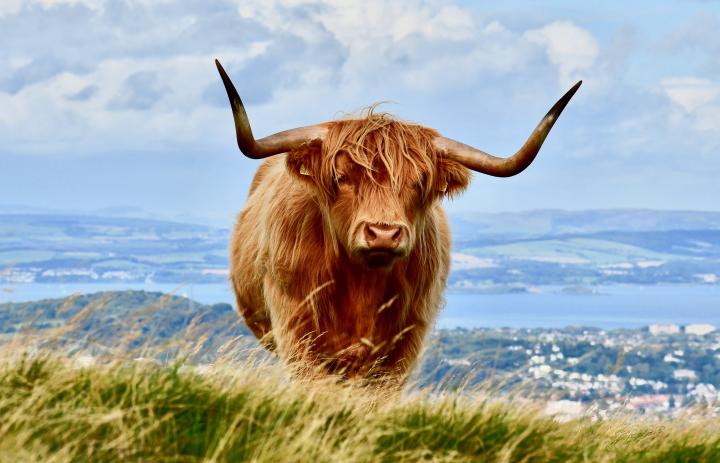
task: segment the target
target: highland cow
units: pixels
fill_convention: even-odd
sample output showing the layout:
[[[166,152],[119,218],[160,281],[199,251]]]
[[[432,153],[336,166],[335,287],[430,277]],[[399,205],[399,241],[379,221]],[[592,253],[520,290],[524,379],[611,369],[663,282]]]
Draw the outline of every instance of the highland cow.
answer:
[[[292,129],[255,141],[240,97],[220,63],[216,61],[233,110],[238,145],[243,154],[254,159],[266,158],[254,175],[246,205],[239,215],[231,243],[231,278],[240,314],[264,346],[275,351],[287,363],[315,373],[340,375],[347,378],[384,378],[401,385],[418,358],[424,340],[441,307],[450,265],[450,231],[440,200],[463,192],[470,180],[470,170],[503,178],[520,173],[533,161],[552,125],[579,87],[580,81],[565,94],[543,119],[520,150],[509,158],[498,158],[467,145],[442,136],[434,130],[369,110],[365,116]]]

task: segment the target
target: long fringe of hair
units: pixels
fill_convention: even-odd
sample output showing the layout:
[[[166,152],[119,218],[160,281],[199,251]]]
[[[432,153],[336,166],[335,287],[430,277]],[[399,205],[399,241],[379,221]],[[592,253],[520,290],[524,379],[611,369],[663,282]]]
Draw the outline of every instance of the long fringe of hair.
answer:
[[[335,158],[343,152],[352,162],[364,168],[364,173],[374,182],[379,183],[378,173],[382,172],[388,175],[391,187],[396,191],[405,183],[409,181],[419,184],[423,192],[423,201],[429,200],[433,192],[437,161],[436,151],[433,145],[433,139],[439,135],[435,130],[412,123],[399,120],[387,113],[375,111],[377,104],[366,109],[359,117],[336,120],[328,124],[329,129],[322,146],[319,184],[328,196],[333,192],[332,179],[337,176]]]

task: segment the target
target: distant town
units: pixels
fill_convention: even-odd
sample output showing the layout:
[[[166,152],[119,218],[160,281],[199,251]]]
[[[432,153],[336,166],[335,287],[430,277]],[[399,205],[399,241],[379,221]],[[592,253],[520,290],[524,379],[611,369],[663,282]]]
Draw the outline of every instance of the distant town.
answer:
[[[711,324],[656,324],[640,330],[602,330],[589,328],[543,329],[506,329],[442,330],[436,333],[432,347],[427,352],[419,379],[423,385],[441,384],[445,387],[491,387],[550,400],[551,406],[559,413],[571,416],[593,414],[600,417],[619,412],[671,415],[681,413],[689,407],[700,407],[714,413],[720,412],[720,350],[720,332]]]

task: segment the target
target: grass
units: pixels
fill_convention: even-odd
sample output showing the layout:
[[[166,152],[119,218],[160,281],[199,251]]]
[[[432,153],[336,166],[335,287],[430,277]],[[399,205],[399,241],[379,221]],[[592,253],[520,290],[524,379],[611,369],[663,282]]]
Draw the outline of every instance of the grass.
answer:
[[[0,461],[91,462],[195,462],[246,461],[269,462],[400,462],[407,461],[512,462],[517,461],[540,462],[673,462],[720,461],[720,421],[698,415],[667,421],[644,421],[637,418],[618,418],[602,421],[583,419],[560,423],[542,414],[542,404],[516,399],[490,399],[485,393],[468,391],[441,396],[424,393],[393,395],[330,383],[291,381],[277,364],[261,361],[222,361],[201,375],[197,369],[181,366],[181,361],[166,366],[126,359],[82,367],[81,359],[40,352],[31,354],[16,347],[0,350]]]
[[[698,412],[671,420],[652,421],[634,417],[619,417],[595,422],[589,418],[560,422],[544,414],[544,403],[493,393],[492,387],[441,394],[423,390],[398,394],[336,383],[290,380],[282,367],[263,353],[252,351],[239,335],[220,345],[217,332],[203,326],[200,314],[190,321],[184,331],[165,340],[133,347],[150,314],[171,302],[162,298],[127,315],[127,323],[111,336],[97,338],[98,332],[75,331],[106,306],[107,299],[102,295],[77,308],[73,296],[56,309],[56,315],[72,310],[73,316],[65,323],[41,331],[33,330],[31,321],[0,348],[0,462],[221,462],[225,461],[284,462],[574,462],[677,462],[720,461],[720,421]],[[214,351],[212,368],[191,366],[207,359],[206,350]]]

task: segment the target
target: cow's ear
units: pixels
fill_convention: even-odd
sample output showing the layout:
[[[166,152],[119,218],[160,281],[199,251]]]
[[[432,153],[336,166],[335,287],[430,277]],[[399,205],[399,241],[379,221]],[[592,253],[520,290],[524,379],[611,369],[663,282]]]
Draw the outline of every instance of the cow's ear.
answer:
[[[288,171],[295,177],[302,181],[313,183],[317,181],[320,177],[321,165],[321,158],[322,142],[319,140],[313,140],[295,149],[288,153],[286,161]]]
[[[471,171],[467,168],[458,162],[447,158],[443,156],[438,156],[437,163],[438,173],[437,178],[436,189],[440,195],[449,196],[451,197],[461,193],[467,188],[471,178]]]

